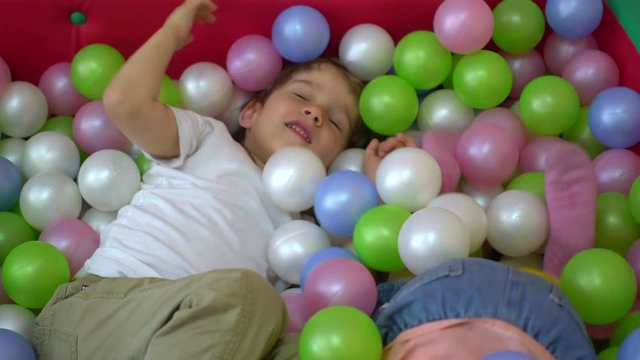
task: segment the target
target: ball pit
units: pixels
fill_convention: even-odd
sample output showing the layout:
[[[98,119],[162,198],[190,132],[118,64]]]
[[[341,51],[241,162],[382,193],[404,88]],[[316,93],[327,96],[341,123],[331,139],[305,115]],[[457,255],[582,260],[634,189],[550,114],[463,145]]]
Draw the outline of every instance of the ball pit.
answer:
[[[617,310],[598,298],[615,294],[616,289],[599,287],[591,280],[603,273],[614,278],[624,272],[625,288],[632,288],[633,280],[624,264],[630,264],[638,278],[637,239],[640,235],[640,190],[638,157],[640,136],[640,55],[611,10],[617,0],[482,1],[469,0],[430,2],[407,0],[391,8],[380,0],[346,13],[343,8],[355,6],[336,1],[287,1],[275,5],[265,0],[249,8],[241,2],[220,0],[217,25],[195,28],[196,43],[176,53],[164,80],[160,100],[220,118],[233,130],[240,104],[270,83],[285,61],[301,62],[325,53],[339,56],[356,76],[369,82],[360,103],[363,120],[374,131],[385,136],[418,128],[428,157],[395,154],[378,175],[378,200],[404,210],[392,227],[377,221],[378,230],[358,229],[357,219],[376,204],[370,190],[365,206],[344,187],[337,207],[331,208],[329,190],[318,200],[317,187],[327,174],[302,154],[292,154],[265,170],[265,182],[277,204],[292,212],[325,205],[319,219],[320,245],[296,254],[280,252],[279,275],[290,283],[298,285],[305,261],[320,249],[328,249],[330,236],[354,236],[355,259],[360,252],[362,262],[336,261],[357,279],[343,285],[347,299],[320,305],[327,293],[308,291],[306,302],[314,304],[312,313],[300,314],[288,331],[304,333],[300,351],[305,359],[346,357],[379,358],[379,342],[366,318],[374,295],[361,298],[348,292],[372,292],[365,268],[394,272],[406,266],[416,274],[448,257],[429,252],[446,246],[459,258],[479,249],[487,231],[491,245],[503,255],[522,256],[546,248],[545,269],[530,269],[554,280],[562,275],[560,287],[572,295],[585,322],[609,325],[628,313],[634,294],[619,294]],[[44,230],[65,218],[78,219],[77,229],[92,227],[97,235],[139,187],[138,169],[123,155],[132,151],[130,143],[109,123],[105,113],[95,109],[112,75],[180,0],[171,0],[147,9],[148,4],[94,0],[91,6],[81,6],[89,21],[81,27],[37,9],[29,14],[37,30],[48,29],[45,37],[21,24],[25,5],[17,2],[5,5],[0,20],[17,31],[0,41],[0,233],[20,233],[20,238],[0,242],[2,259],[22,243],[34,240],[26,230],[12,228],[7,213],[22,218],[30,230]],[[535,237],[514,246],[515,237],[492,236],[480,217],[461,201],[448,207],[435,202],[428,218],[423,211],[438,194],[460,192],[487,214],[504,189],[529,191],[541,197],[525,206],[535,213]],[[579,184],[593,194],[594,204],[582,208],[581,229],[567,229],[572,214],[558,215],[572,204],[545,212],[545,206],[557,206],[572,185],[570,180],[545,195],[545,188],[560,184],[558,177],[544,178],[547,170],[558,175],[562,155],[557,153],[561,137],[581,147],[592,160],[594,176]],[[91,173],[97,174],[108,166],[85,161],[88,155],[107,149],[126,158],[126,186],[90,183]],[[15,290],[15,273],[3,271],[4,283],[22,306],[42,307],[53,285],[39,280],[47,292],[29,296],[31,289]],[[595,256],[578,258],[565,274],[560,271],[576,254],[595,246],[620,255],[600,268]],[[351,149],[328,173],[344,170],[361,173],[361,151]],[[638,332],[627,331],[630,340],[615,339],[625,355],[637,350]],[[456,238],[454,242],[421,244],[421,231]],[[309,272],[304,275],[332,285],[338,276]],[[283,187],[277,172],[297,177],[294,188]],[[25,58],[24,43],[38,48],[42,56]],[[71,13],[73,5],[50,2],[61,13]],[[302,313],[304,293],[289,296]],[[82,198],[103,214],[93,215],[81,206]],[[61,132],[69,138],[53,135],[43,141],[45,130]],[[569,246],[560,239],[587,234]],[[119,32],[104,26],[117,17],[119,22]],[[401,183],[396,176],[403,169],[413,169]],[[336,335],[344,342],[332,346],[325,340]],[[395,246],[391,259],[381,256],[388,246]],[[62,244],[75,241],[73,236],[58,235]],[[452,17],[465,13],[469,20],[456,23]],[[92,77],[92,68],[104,69],[100,77]],[[72,274],[79,268],[78,260],[70,261]],[[624,112],[626,117],[615,123],[615,112]],[[370,46],[364,53],[353,51],[359,45]],[[451,98],[430,103],[444,92]],[[88,164],[78,176],[78,161]],[[340,305],[361,307],[361,314]],[[54,148],[53,159],[41,155]],[[55,269],[63,269],[57,252]],[[351,318],[352,333],[343,329]],[[213,101],[201,94],[217,93]],[[495,352],[486,359],[504,358]],[[494,224],[494,231],[510,232]],[[69,150],[70,138],[78,151]],[[67,40],[73,31],[76,41]]]

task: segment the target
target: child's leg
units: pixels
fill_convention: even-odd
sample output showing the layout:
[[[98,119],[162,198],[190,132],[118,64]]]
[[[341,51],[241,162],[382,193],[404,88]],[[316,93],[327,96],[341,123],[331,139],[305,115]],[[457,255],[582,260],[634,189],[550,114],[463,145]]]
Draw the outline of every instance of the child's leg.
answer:
[[[271,285],[251,271],[234,269],[213,271],[176,280],[88,277],[60,287],[48,305],[35,320],[34,345],[41,359],[264,359],[276,342],[286,324],[286,311],[279,295]]]
[[[595,355],[591,342],[582,323],[569,302],[559,289],[537,276],[516,270],[508,266],[486,259],[467,258],[452,260],[427,271],[407,283],[378,314],[376,322],[381,331],[385,345],[389,343],[403,331],[429,322],[447,319],[472,318],[497,318],[519,327],[545,347],[558,359],[594,359]]]

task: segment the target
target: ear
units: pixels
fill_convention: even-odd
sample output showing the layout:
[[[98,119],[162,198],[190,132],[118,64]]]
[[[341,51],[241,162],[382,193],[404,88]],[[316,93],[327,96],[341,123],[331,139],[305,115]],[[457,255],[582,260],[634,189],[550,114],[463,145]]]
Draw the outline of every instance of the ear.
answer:
[[[241,127],[246,128],[251,128],[258,116],[263,105],[254,99],[252,99],[241,111],[239,114],[238,122]]]

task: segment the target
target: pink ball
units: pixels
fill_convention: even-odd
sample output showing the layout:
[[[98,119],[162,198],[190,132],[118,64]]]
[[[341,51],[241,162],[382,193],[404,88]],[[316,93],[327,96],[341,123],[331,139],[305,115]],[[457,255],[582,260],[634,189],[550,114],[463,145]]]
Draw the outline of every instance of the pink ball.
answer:
[[[242,89],[248,91],[259,91],[265,89],[270,86],[282,70],[282,58],[269,38],[259,35],[247,35],[235,41],[227,53],[226,66],[228,73],[235,84]]]
[[[575,55],[584,50],[591,49],[598,49],[597,43],[594,37],[590,35],[584,38],[577,40],[566,39],[554,33],[553,33],[548,36],[543,49],[543,55],[546,65],[553,74],[557,75],[561,75],[565,64]]]
[[[0,59],[0,92],[1,92],[5,85],[9,83],[12,79],[10,70],[7,64],[1,56]]]
[[[520,162],[519,167],[521,172],[539,171],[544,172],[547,165],[547,158],[553,149],[553,145],[564,143],[565,141],[559,137],[543,136],[532,138],[525,146],[520,153]]]
[[[436,10],[433,21],[434,28],[434,32],[443,46],[453,52],[460,54],[469,54],[481,49],[488,43],[491,38],[493,33],[494,21],[492,10],[483,0],[445,0]]]
[[[501,55],[507,60],[513,76],[513,84],[509,96],[518,98],[526,84],[537,77],[544,75],[546,72],[546,67],[543,58],[537,50],[533,49],[525,53],[519,54],[510,54],[501,52]]]
[[[303,304],[303,296],[301,288],[292,288],[286,290],[281,293],[281,296],[287,310],[288,316],[288,324],[285,333],[300,333],[307,319],[305,315]]]
[[[498,185],[505,182],[512,177],[518,163],[518,145],[508,132],[500,126],[485,122],[475,123],[462,134],[458,143],[456,151],[456,159],[460,166],[462,175],[472,184],[482,186],[489,186]]]
[[[473,121],[475,123],[485,122],[495,124],[507,131],[516,142],[518,146],[518,151],[522,150],[526,144],[528,135],[527,133],[527,129],[518,115],[511,110],[511,109],[499,107],[486,110],[477,115]]]
[[[50,243],[63,252],[69,263],[72,276],[83,266],[85,261],[94,253],[99,244],[99,235],[91,226],[81,220],[73,218],[66,218],[54,222],[46,226],[40,235],[39,240]]]
[[[565,65],[562,72],[562,77],[569,81],[575,88],[579,96],[582,105],[586,105],[590,104],[595,96],[603,90],[609,87],[617,86],[619,83],[619,70],[614,60],[606,53],[602,51],[593,49],[588,49],[578,53],[569,60]]]
[[[71,116],[75,115],[79,108],[86,104],[89,100],[80,94],[76,89],[71,80],[70,71],[71,63],[63,62],[51,66],[41,75],[38,86],[47,100],[49,108],[49,112],[55,115],[64,115]]]
[[[73,135],[78,145],[81,149],[89,154],[106,149],[113,149],[128,152],[132,144],[115,125],[108,116],[101,101],[97,100],[88,103],[81,107],[76,114],[73,123]]]
[[[460,134],[454,131],[442,128],[432,128],[425,132],[422,137],[421,143],[424,150],[430,153],[442,153],[451,156],[455,156],[456,149]]]
[[[620,192],[628,194],[631,187],[634,181],[640,174],[640,157],[632,151],[625,149],[609,149],[599,154],[594,160],[594,165],[597,183],[598,193],[609,192]]]
[[[348,258],[336,258],[319,263],[307,276],[303,294],[305,313],[309,318],[318,311],[329,306],[342,305],[356,307],[369,315],[373,312],[377,299],[377,291],[375,281],[368,269],[358,261]]]

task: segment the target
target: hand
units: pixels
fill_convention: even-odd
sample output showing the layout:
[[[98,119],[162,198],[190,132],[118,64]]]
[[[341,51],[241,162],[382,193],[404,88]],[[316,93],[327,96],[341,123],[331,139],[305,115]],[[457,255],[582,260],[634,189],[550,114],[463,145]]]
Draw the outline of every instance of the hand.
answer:
[[[405,133],[399,133],[394,136],[388,138],[381,142],[377,139],[373,139],[366,148],[365,151],[363,163],[363,169],[365,173],[371,180],[375,182],[376,173],[380,163],[384,157],[394,150],[403,147],[409,147],[418,148],[412,137]]]
[[[163,27],[174,33],[176,37],[176,50],[180,49],[189,43],[193,40],[191,30],[194,23],[210,23],[214,21],[215,17],[213,13],[218,7],[210,0],[185,0],[182,4],[175,9],[168,17],[165,22]]]

